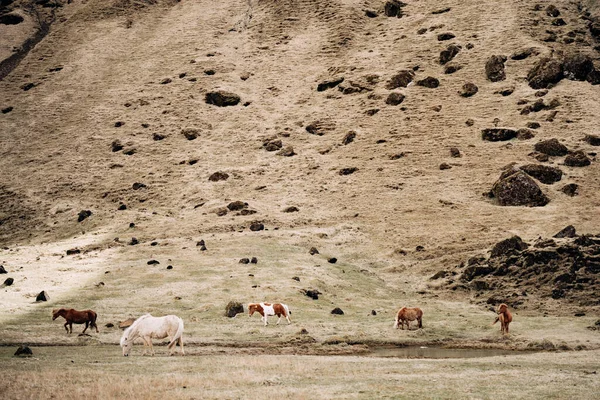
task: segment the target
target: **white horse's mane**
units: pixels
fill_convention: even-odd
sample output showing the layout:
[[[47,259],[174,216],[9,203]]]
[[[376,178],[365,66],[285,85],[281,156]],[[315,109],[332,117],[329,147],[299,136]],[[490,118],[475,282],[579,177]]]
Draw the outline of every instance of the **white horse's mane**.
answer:
[[[131,333],[135,332],[136,331],[138,326],[141,321],[146,319],[149,317],[153,317],[148,313],[141,316],[134,321],[131,326],[128,327],[124,332],[120,341],[120,345],[123,346],[127,343],[125,342],[131,341]]]

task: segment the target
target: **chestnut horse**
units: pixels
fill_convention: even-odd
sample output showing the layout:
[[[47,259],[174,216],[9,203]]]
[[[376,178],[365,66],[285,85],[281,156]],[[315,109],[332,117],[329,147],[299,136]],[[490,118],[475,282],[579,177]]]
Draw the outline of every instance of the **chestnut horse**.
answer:
[[[289,325],[291,322],[289,317],[290,313],[289,309],[287,305],[278,303],[274,304],[266,303],[250,303],[248,306],[249,318],[253,315],[254,312],[258,312],[262,316],[261,320],[263,320],[265,326],[268,324],[267,317],[277,315],[279,318],[277,324],[279,324],[281,320],[282,316],[285,317]]]
[[[85,323],[85,327],[82,333],[83,335],[89,326],[96,329],[96,332],[99,332],[96,323],[97,313],[91,310],[78,311],[74,309],[66,309],[62,308],[57,310],[55,308],[52,312],[53,315],[52,320],[54,320],[60,316],[62,316],[66,321],[64,326],[68,333],[72,333],[72,323],[81,324]]]
[[[410,330],[410,321],[418,320],[418,328],[422,328],[422,317],[423,313],[420,308],[412,308],[402,307],[398,312],[395,321],[394,327],[397,329],[399,328],[399,325],[401,325],[404,331],[404,324],[406,321],[407,330]]]
[[[509,334],[509,325],[512,321],[512,315],[508,309],[507,305],[503,303],[498,308],[497,313],[498,315],[492,325],[493,325],[500,320],[501,326],[501,330],[502,334]]]

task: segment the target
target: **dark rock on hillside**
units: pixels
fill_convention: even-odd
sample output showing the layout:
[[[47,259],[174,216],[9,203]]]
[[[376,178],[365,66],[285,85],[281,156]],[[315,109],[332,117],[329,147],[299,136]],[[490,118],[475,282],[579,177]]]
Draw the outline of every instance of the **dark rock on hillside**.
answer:
[[[571,197],[577,196],[578,192],[579,185],[575,184],[576,183],[572,183],[564,186],[563,187],[561,190],[563,193]]]
[[[3,282],[2,287],[10,286],[14,283],[14,279],[12,278],[8,278]]]
[[[389,17],[396,17],[401,18],[403,15],[402,8],[407,4],[397,0],[387,0],[384,6],[384,14]]]
[[[396,106],[400,104],[404,101],[405,97],[404,95],[398,92],[393,92],[388,95],[388,96],[386,100],[386,104],[394,106]]]
[[[319,120],[313,122],[306,127],[306,131],[310,133],[315,135],[322,136],[327,132],[334,129],[336,125],[332,121],[326,120]]]
[[[348,175],[352,174],[358,170],[358,168],[354,167],[350,167],[348,168],[344,168],[340,169],[339,174],[340,175]]]
[[[507,176],[499,179],[493,186],[491,192],[501,206],[522,206],[537,207],[546,205],[549,201],[548,197],[544,194],[534,180],[522,171],[517,171]]]
[[[335,264],[337,262],[337,258],[333,257],[329,258],[328,257],[328,262],[332,264]]]
[[[517,136],[517,131],[513,129],[509,128],[488,128],[482,130],[482,139],[486,141],[493,141],[491,142],[500,141],[505,141],[513,139]]]
[[[76,248],[72,248],[74,249],[69,249],[66,251],[66,255],[73,255],[80,254],[81,252],[81,250]]]
[[[585,136],[584,141],[593,146],[600,146],[600,136],[588,134],[588,135]]]
[[[431,14],[435,15],[445,13],[451,11],[451,8],[449,7],[441,9],[432,11]]]
[[[322,294],[321,292],[317,290],[312,289],[310,290],[302,290],[302,291],[306,296],[311,298],[314,300],[318,300],[320,294]]]
[[[354,131],[349,131],[344,137],[342,141],[343,146],[344,145],[347,145],[353,142],[356,137],[356,132]]]
[[[451,147],[450,149],[450,153],[451,157],[456,158],[460,158],[462,156],[461,153],[459,149],[455,147]]]
[[[577,236],[575,227],[571,225],[569,225],[553,236],[555,238],[573,238]]]
[[[78,222],[81,222],[88,218],[92,215],[92,212],[89,210],[83,210],[78,213]]]
[[[344,315],[344,313],[342,309],[338,307],[334,308],[331,312],[331,314],[336,315]]]
[[[255,264],[259,263],[258,262],[258,261],[257,257],[251,257],[250,262],[250,263]]]
[[[543,89],[551,87],[560,81],[563,77],[563,65],[559,60],[552,58],[546,57],[539,60],[535,66],[530,71],[527,76],[527,79],[531,88],[536,89]]]
[[[535,137],[535,134],[530,129],[522,128],[517,131],[517,139],[520,140],[527,140],[531,139]]]
[[[217,171],[210,175],[208,179],[212,182],[215,182],[227,180],[229,178],[229,174],[226,173],[221,171]]]
[[[238,211],[244,209],[248,207],[248,203],[240,201],[233,201],[235,202],[230,202],[227,206],[227,208],[231,211]]]
[[[417,86],[422,86],[428,88],[437,88],[439,85],[439,80],[436,78],[430,76],[416,82]]]
[[[12,112],[14,108],[11,106],[3,108],[2,107],[1,112],[2,114],[6,114]]]
[[[572,80],[584,81],[587,77],[594,69],[594,65],[592,60],[589,56],[578,53],[569,53],[564,57],[563,62],[563,74],[565,78]]]
[[[374,18],[378,17],[378,13],[376,11],[372,10],[365,10],[365,15],[370,18]]]
[[[462,90],[463,91],[459,92],[462,97],[470,97],[474,95],[478,92],[478,87],[473,83],[468,82],[463,85]]]
[[[137,238],[133,237],[132,236],[131,242],[130,240],[129,245],[135,245],[139,244],[139,240]]]
[[[552,5],[548,5],[545,10],[546,14],[551,17],[558,17],[560,14],[560,12],[556,6]]]
[[[242,303],[237,302],[233,301],[231,301],[226,305],[225,312],[225,316],[232,318],[236,316],[237,314],[241,314],[244,313],[244,309]]]
[[[403,70],[398,72],[398,73],[391,77],[386,86],[386,89],[391,90],[402,87],[402,88],[406,88],[410,82],[414,79],[415,75],[414,71],[410,70]]]
[[[545,184],[552,184],[561,180],[562,176],[562,171],[557,168],[543,165],[535,164],[528,164],[530,165],[525,165],[519,168],[524,171],[529,175],[535,178],[539,181]]]
[[[568,150],[566,146],[562,144],[555,138],[547,140],[537,143],[534,147],[534,149],[539,152],[551,156],[563,156],[567,154]]]
[[[132,189],[135,190],[139,190],[147,187],[148,186],[143,183],[137,182],[136,181],[133,185],[132,183]]]
[[[340,78],[335,78],[331,80],[327,80],[322,82],[318,84],[317,89],[318,92],[324,91],[328,89],[336,87],[338,85],[344,81],[344,77],[338,77]]]
[[[531,129],[537,129],[541,127],[540,123],[532,121],[527,123],[526,126]]]
[[[533,48],[525,48],[527,49],[522,49],[517,51],[509,57],[513,60],[522,60],[527,58],[531,56],[532,55],[536,55],[539,53],[537,49]]]
[[[7,272],[3,265],[0,265],[0,274],[6,274]]]
[[[153,140],[156,141],[160,141],[166,138],[166,136],[158,133],[153,133]]]
[[[299,211],[298,207],[292,206],[288,207],[283,210],[283,212],[288,213],[297,212]]]
[[[318,249],[315,248],[317,247],[311,247],[310,251],[309,249],[309,254],[312,255],[320,254],[319,253]]]
[[[248,258],[243,258],[239,260],[239,263],[242,264],[248,264],[250,263],[250,259]]]
[[[187,140],[194,140],[198,137],[200,132],[197,129],[193,128],[185,128],[187,129],[183,129],[181,132]]]
[[[442,170],[447,170],[452,168],[452,166],[450,164],[446,163],[442,163],[439,165],[439,169]]]
[[[438,41],[446,41],[455,38],[455,36],[453,33],[447,32],[446,33],[442,33],[437,36]]]
[[[156,260],[152,259],[153,260],[149,260],[147,263],[147,265],[156,265],[160,264],[160,262]]]
[[[255,221],[250,224],[250,230],[253,231],[261,231],[265,229],[264,224],[260,222],[256,221]]]
[[[124,147],[120,141],[118,140],[114,140],[111,144],[111,148],[112,152],[117,152],[123,149]]]
[[[450,44],[445,50],[441,51],[439,59],[440,64],[443,65],[447,64],[450,61],[460,52],[461,47],[454,44]]]
[[[571,153],[566,157],[564,162],[566,166],[575,167],[584,167],[590,165],[591,161],[583,151],[579,150]]]
[[[286,147],[277,152],[276,155],[280,156],[289,157],[296,155],[292,146],[286,146]]]
[[[445,65],[444,72],[446,74],[452,74],[462,69],[463,67],[460,65],[453,63],[449,63]]]
[[[490,254],[490,258],[494,258],[507,255],[516,252],[520,252],[527,249],[530,246],[522,240],[519,236],[513,236],[513,237],[503,240],[495,244]]]
[[[214,92],[210,92],[206,93],[205,100],[207,104],[215,105],[220,107],[233,106],[237,105],[241,100],[240,96],[234,93],[225,91],[216,91]]]
[[[47,301],[49,300],[49,296],[47,292],[45,291],[41,291],[36,297],[36,302],[40,302]]]
[[[485,72],[488,79],[493,82],[503,81],[506,77],[505,72],[504,62],[506,61],[506,56],[493,55],[487,60],[485,67]]]
[[[25,357],[29,356],[33,356],[33,353],[31,349],[27,346],[19,346],[14,354],[14,356],[18,356],[22,357],[25,356]]]

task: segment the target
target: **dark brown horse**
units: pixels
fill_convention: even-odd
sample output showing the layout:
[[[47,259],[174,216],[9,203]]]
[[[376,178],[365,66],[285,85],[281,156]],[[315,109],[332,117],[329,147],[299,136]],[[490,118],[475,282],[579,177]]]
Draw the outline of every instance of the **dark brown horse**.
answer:
[[[72,333],[72,323],[81,324],[85,323],[85,327],[82,333],[83,335],[89,326],[96,329],[96,332],[99,332],[96,323],[97,313],[91,310],[78,311],[74,309],[66,309],[62,308],[57,310],[56,309],[52,311],[53,316],[51,320],[54,320],[60,316],[62,316],[66,321],[64,326],[68,333]]]

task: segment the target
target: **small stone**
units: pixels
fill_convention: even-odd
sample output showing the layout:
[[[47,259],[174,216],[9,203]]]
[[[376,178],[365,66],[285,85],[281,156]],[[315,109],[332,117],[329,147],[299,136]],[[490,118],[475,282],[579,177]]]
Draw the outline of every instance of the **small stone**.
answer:
[[[438,41],[446,41],[455,38],[455,35],[452,33],[448,32],[446,33],[442,33],[437,36]]]
[[[590,165],[591,162],[587,155],[581,150],[570,153],[564,160],[564,164],[571,167],[584,167]]]
[[[144,183],[136,182],[133,184],[132,185],[132,189],[135,190],[139,190],[147,187]]]
[[[562,144],[555,138],[551,139],[536,143],[534,149],[539,152],[551,156],[563,156],[567,154],[568,150],[566,146]]]
[[[578,192],[579,185],[575,184],[576,183],[572,183],[564,186],[563,187],[561,190],[563,193],[571,197],[577,196]]]
[[[327,261],[332,264],[335,264],[337,262],[337,258],[333,257],[330,258],[329,257]]]
[[[292,279],[298,282],[300,282],[300,278],[296,276],[295,276],[293,277],[292,278]]]
[[[11,106],[7,107],[1,109],[2,114],[6,114],[12,112],[14,108]]]
[[[139,240],[137,238],[133,237],[132,238],[129,243],[129,245],[135,245],[139,244]]]
[[[10,286],[14,283],[14,279],[12,278],[7,278],[4,282],[2,286],[4,287],[5,286]]]
[[[247,258],[243,258],[239,260],[239,263],[244,264],[249,264],[250,262],[251,261]]]
[[[220,107],[233,106],[237,105],[241,101],[240,96],[234,93],[225,91],[216,91],[214,92],[210,92],[206,93],[205,100],[207,104],[215,105]]]
[[[126,122],[118,121],[114,123],[114,127],[118,127],[117,128],[122,126],[126,124],[124,123]]]
[[[560,12],[556,6],[552,5],[548,5],[545,10],[546,14],[551,17],[558,17],[560,14]]]
[[[474,125],[474,120],[472,119],[467,119],[465,122],[466,125],[470,127]]]
[[[165,78],[161,80],[160,83],[161,84],[168,84],[172,82],[172,79],[170,78]]]
[[[404,101],[405,97],[404,95],[398,92],[393,92],[388,95],[388,96],[386,100],[386,104],[394,106],[396,106],[400,104]]]
[[[451,157],[456,158],[460,158],[462,156],[459,149],[455,147],[451,147],[450,149],[450,153]]]
[[[309,254],[311,255],[315,255],[320,253],[319,252],[316,248],[317,247],[311,247],[310,251],[309,249]]]
[[[344,315],[344,312],[338,307],[334,308],[331,312],[331,314],[336,315]]]
[[[541,127],[540,123],[536,122],[529,122],[525,125],[529,128],[532,129],[537,129]]]
[[[504,63],[506,60],[505,56],[492,55],[486,63],[485,70],[486,75],[490,81],[495,82],[505,80],[506,77],[504,67]]]
[[[286,157],[291,157],[295,155],[296,155],[292,146],[286,146],[286,147],[277,152],[276,155]]]
[[[377,314],[376,310],[371,310],[371,314],[372,316],[376,316]]]
[[[33,356],[33,353],[31,349],[27,346],[19,346],[15,353],[14,352],[14,356],[26,357]]]
[[[439,165],[439,169],[441,170],[445,170],[453,168],[452,167],[452,166],[446,163],[442,163]]]
[[[255,221],[251,223],[250,228],[251,231],[261,231],[265,229],[264,224],[260,223],[262,222]]]
[[[74,249],[69,249],[66,251],[66,255],[71,255],[80,254],[81,252],[81,250],[76,248],[72,248]]]
[[[342,143],[343,145],[347,145],[353,142],[356,137],[356,132],[352,131],[350,131],[350,132],[346,134],[342,141]]]
[[[46,291],[41,291],[36,297],[36,302],[40,302],[47,301],[49,300],[49,296]]]
[[[460,65],[453,63],[448,63],[444,68],[444,73],[447,74],[452,74],[462,69],[463,67]]]
[[[82,222],[83,221],[92,215],[92,212],[89,210],[83,210],[79,212],[78,217],[78,222]]]
[[[429,88],[435,88],[439,87],[439,80],[436,78],[430,76],[416,82],[417,85]]]
[[[0,274],[7,274],[7,272],[3,265],[0,265]]]
[[[527,140],[531,139],[535,137],[535,134],[531,130],[524,128],[522,128],[517,131],[517,136],[516,136],[518,140]]]
[[[238,211],[244,209],[248,207],[248,203],[240,201],[235,201],[228,204],[227,207],[230,211]]]
[[[600,136],[596,135],[587,134],[584,139],[584,141],[593,146],[600,146]]]
[[[227,180],[229,178],[229,174],[226,173],[221,171],[217,171],[209,176],[208,180],[214,182]]]
[[[469,82],[464,84],[461,92],[459,92],[462,97],[470,97],[474,95],[478,92],[478,87],[474,84]]]
[[[153,260],[149,260],[147,263],[147,265],[156,265],[160,264],[160,262],[156,260],[152,259]]]
[[[440,53],[439,61],[441,65],[445,65],[446,64],[450,61],[459,53],[461,48],[455,44],[451,44],[444,50]]]
[[[554,238],[573,238],[577,236],[575,227],[572,225],[568,225],[568,226],[564,228],[559,232],[552,237]]]
[[[120,141],[118,140],[114,140],[111,144],[111,151],[113,152],[117,152],[123,149],[124,147]]]
[[[153,140],[156,141],[160,141],[166,138],[166,136],[158,133],[154,133],[153,136]]]
[[[183,129],[181,132],[187,140],[195,140],[199,135],[199,130],[194,128],[185,128],[187,129]]]
[[[253,257],[250,259],[250,263],[255,264],[259,263],[258,262],[258,261],[257,257]]]
[[[327,80],[322,82],[323,83],[319,83],[317,87],[317,91],[321,92],[331,88],[335,87],[344,81],[344,77],[338,77],[340,78],[335,78],[331,80]]]
[[[517,131],[513,129],[507,128],[488,128],[482,130],[482,138],[483,140],[495,142],[496,141],[505,141],[513,139],[517,136]]]
[[[541,190],[534,180],[523,171],[516,171],[510,175],[505,173],[494,185],[491,192],[501,206],[521,206],[538,207],[546,205],[550,200]]]
[[[348,168],[343,168],[339,171],[339,175],[348,175],[352,174],[358,170],[358,168],[354,167],[350,167]]]
[[[282,211],[286,213],[298,212],[299,210],[298,208],[294,206],[291,206],[286,208]]]
[[[401,18],[403,15],[402,9],[406,4],[398,0],[387,0],[384,6],[384,14],[389,17],[396,17]]]
[[[563,174],[561,170],[554,167],[536,164],[523,165],[520,169],[524,171],[529,175],[535,178],[539,181],[545,184],[552,184],[561,180]]]

